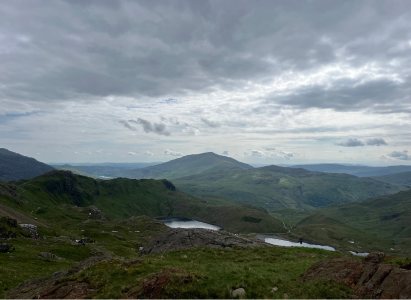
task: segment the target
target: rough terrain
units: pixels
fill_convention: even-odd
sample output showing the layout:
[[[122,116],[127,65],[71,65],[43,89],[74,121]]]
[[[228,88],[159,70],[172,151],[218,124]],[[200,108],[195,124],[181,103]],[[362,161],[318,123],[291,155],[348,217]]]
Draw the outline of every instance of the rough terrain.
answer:
[[[386,299],[411,299],[411,271],[404,268],[396,268],[391,265],[383,264],[385,253],[370,253],[362,263],[353,258],[343,257],[330,259],[318,262],[313,265],[302,278],[302,281],[324,279],[329,279],[346,285],[354,289],[355,294],[350,297],[354,299],[363,298]]]

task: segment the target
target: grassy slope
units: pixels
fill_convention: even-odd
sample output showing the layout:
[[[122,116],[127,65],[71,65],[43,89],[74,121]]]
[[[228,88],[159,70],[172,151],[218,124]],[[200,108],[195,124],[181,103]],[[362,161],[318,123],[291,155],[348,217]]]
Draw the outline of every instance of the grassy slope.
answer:
[[[32,215],[33,210],[39,221],[61,224],[72,218],[71,214],[62,209],[62,205],[76,205],[81,207],[95,205],[112,218],[125,219],[133,215],[145,215],[153,217],[160,216],[182,216],[216,224],[232,232],[242,232],[246,233],[255,232],[282,232],[283,228],[280,222],[259,208],[241,206],[213,205],[204,204],[196,198],[174,189],[173,185],[168,181],[152,180],[134,180],[121,178],[99,182],[87,177],[79,176],[66,172],[54,172],[53,175],[44,175],[28,181],[21,181],[17,183],[16,191],[22,195],[22,200],[8,196],[0,196],[0,203],[17,210],[25,212]],[[245,216],[262,220],[257,223],[244,221]]]
[[[272,215],[292,226],[296,226],[302,220],[314,214],[321,214],[338,221],[372,236],[389,240],[395,243],[394,249],[406,255],[411,255],[411,190],[407,190],[391,195],[384,196],[368,199],[361,202],[333,205],[324,208],[319,210],[302,212],[290,209],[284,209],[272,212]]]
[[[172,179],[197,174],[209,172],[218,172],[233,169],[249,169],[253,168],[252,166],[239,162],[231,158],[225,156],[221,156],[211,152],[195,155],[190,155],[157,165],[141,169],[132,170],[120,173],[118,176],[122,177],[139,179],[143,178],[166,179]]]
[[[390,194],[406,189],[405,187],[383,183],[367,178],[360,178],[345,174],[333,174],[307,171],[307,170],[271,166],[254,169],[229,171],[217,173],[209,173],[185,177],[173,180],[174,184],[182,190],[190,194],[199,195],[204,194],[236,199],[245,203],[261,206],[267,209],[278,209],[282,207],[305,209],[321,208],[334,203],[354,202],[381,195]]]
[[[376,180],[393,184],[401,184],[406,186],[409,188],[411,188],[411,171],[407,172],[403,172],[394,174],[379,176],[370,177]]]

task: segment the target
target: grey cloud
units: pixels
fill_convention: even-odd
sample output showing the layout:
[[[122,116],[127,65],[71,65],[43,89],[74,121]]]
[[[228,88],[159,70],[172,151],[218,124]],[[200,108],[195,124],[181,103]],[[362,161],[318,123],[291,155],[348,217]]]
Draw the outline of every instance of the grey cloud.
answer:
[[[138,118],[137,121],[134,120],[130,120],[128,121],[137,124],[142,125],[144,131],[147,133],[153,132],[158,134],[161,135],[169,136],[171,132],[167,131],[166,130],[166,125],[162,124],[152,123],[144,119]]]
[[[272,95],[267,101],[302,109],[314,107],[345,111],[366,109],[377,113],[410,112],[411,62],[408,58],[411,50],[407,45],[410,38],[411,3],[407,1],[395,1],[395,6],[389,1],[323,1],[310,2],[286,1],[142,1],[41,1],[22,1],[7,1],[0,6],[2,37],[2,64],[0,68],[1,96],[4,101],[49,102],[67,99],[100,99],[105,96],[152,97],[186,94],[191,91],[203,93],[215,90],[236,91],[243,88],[248,81],[264,85],[274,78],[281,78],[285,74],[319,70],[332,64],[344,64],[351,68],[371,69],[381,75],[371,82],[358,78],[351,82],[338,81],[291,90],[288,95]]]
[[[226,149],[225,151],[223,151],[222,155],[227,155],[225,156],[229,155],[229,153]]]
[[[264,147],[265,150],[269,151],[273,151],[276,149],[273,147]]]
[[[203,118],[201,118],[201,121],[210,127],[216,128],[221,126],[220,123],[213,121]]]
[[[367,145],[375,146],[388,145],[384,139],[380,138],[370,138],[372,139],[367,139],[366,142]]]
[[[119,123],[123,125],[125,127],[133,131],[137,131],[137,129],[129,124],[127,121],[123,120],[119,121]]]
[[[252,150],[250,151],[246,151],[245,150],[244,155],[249,156],[257,157],[261,158],[265,157],[265,153],[261,151],[257,150]]]
[[[361,141],[355,138],[351,138],[344,141],[341,141],[337,143],[334,144],[336,145],[346,147],[355,147],[364,146],[364,143]]]
[[[402,150],[404,151],[394,151],[388,154],[387,155],[387,156],[400,160],[411,160],[411,156],[408,155],[408,151],[406,150]]]

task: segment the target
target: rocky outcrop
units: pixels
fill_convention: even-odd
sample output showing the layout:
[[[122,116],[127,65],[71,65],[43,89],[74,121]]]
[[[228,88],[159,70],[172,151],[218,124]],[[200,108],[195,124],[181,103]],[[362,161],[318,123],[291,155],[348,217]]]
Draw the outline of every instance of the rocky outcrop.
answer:
[[[63,258],[57,256],[51,253],[45,252],[40,252],[39,254],[39,258],[46,258],[53,259],[62,260]]]
[[[37,235],[37,226],[30,224],[19,224],[19,226],[27,231],[28,231],[33,234],[36,235]]]
[[[11,299],[79,299],[87,297],[95,293],[97,290],[90,288],[89,283],[75,280],[69,280],[70,276],[80,272],[92,264],[94,264],[109,258],[109,256],[99,256],[95,257],[91,257],[78,263],[72,268],[69,270],[55,272],[51,277],[45,277],[28,280],[11,291],[6,293],[4,297]]]
[[[111,219],[103,212],[96,206],[94,205],[92,205],[88,207],[88,212],[91,219],[105,221],[110,221]]]
[[[8,252],[9,250],[13,245],[12,244],[4,243],[0,243],[0,252]]]
[[[364,261],[360,261],[356,259],[348,257],[343,257],[325,260],[318,262],[309,268],[308,272],[302,277],[302,281],[322,279],[329,279],[339,283],[344,284],[354,289],[355,293],[351,298],[364,298],[387,299],[401,298],[406,299],[411,298],[411,271],[406,269],[396,268],[391,265],[383,264],[385,254],[381,252],[376,252],[368,255]]]
[[[223,231],[217,231],[206,229],[202,229],[198,228],[194,229],[171,228],[152,239],[144,248],[140,253],[140,256],[150,254],[161,253],[204,246],[215,248],[231,248],[236,247],[240,248],[255,247],[271,247],[271,245],[262,241],[255,239],[247,239],[239,237]]]

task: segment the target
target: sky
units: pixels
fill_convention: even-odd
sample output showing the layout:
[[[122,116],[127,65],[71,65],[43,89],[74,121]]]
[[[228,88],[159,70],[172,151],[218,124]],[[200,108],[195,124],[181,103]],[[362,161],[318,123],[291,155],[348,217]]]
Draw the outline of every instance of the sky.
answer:
[[[167,161],[184,155],[212,152],[249,163],[274,164],[333,163],[380,165],[411,165],[411,1],[291,1],[194,0],[186,1],[118,1],[114,0],[30,1],[13,0],[0,3],[0,147],[46,162],[151,162]]]

